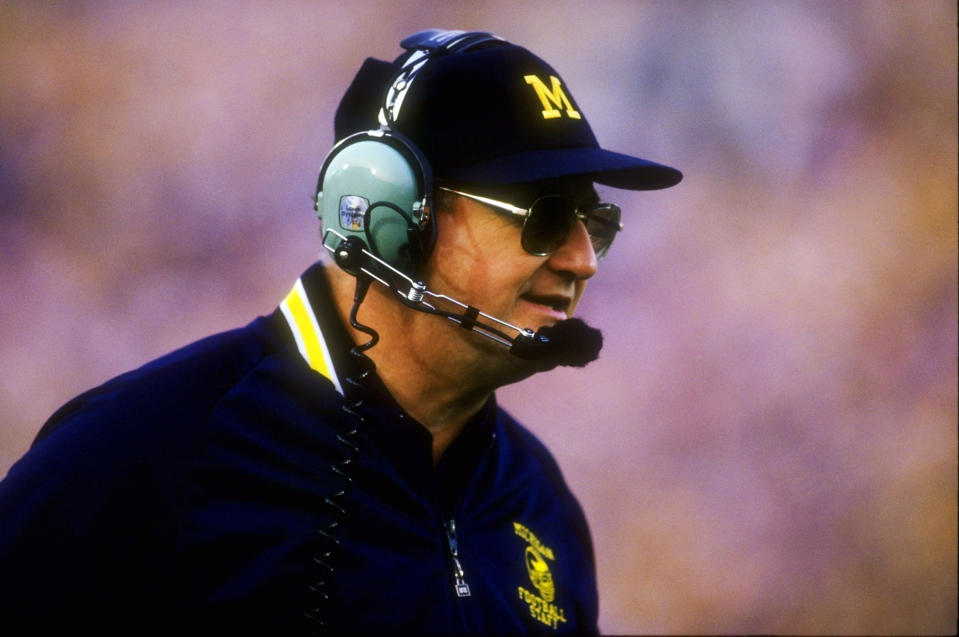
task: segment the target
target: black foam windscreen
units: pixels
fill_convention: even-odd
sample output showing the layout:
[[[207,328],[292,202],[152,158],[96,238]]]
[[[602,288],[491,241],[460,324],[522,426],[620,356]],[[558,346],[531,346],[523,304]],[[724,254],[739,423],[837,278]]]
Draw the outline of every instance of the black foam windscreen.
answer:
[[[551,369],[559,365],[567,366],[582,367],[597,359],[603,344],[603,339],[601,331],[588,325],[579,318],[571,318],[539,329],[532,338],[518,337],[509,351],[520,358],[540,362],[545,369]]]

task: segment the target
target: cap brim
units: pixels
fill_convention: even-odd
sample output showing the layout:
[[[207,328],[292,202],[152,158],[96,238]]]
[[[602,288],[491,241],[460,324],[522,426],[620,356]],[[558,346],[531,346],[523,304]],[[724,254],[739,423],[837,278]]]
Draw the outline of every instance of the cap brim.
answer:
[[[594,147],[582,147],[531,151],[502,156],[468,165],[445,168],[437,177],[468,183],[499,185],[524,183],[564,177],[585,176],[597,183],[628,190],[652,190],[668,188],[677,184],[682,180],[682,173],[677,169],[651,161]]]

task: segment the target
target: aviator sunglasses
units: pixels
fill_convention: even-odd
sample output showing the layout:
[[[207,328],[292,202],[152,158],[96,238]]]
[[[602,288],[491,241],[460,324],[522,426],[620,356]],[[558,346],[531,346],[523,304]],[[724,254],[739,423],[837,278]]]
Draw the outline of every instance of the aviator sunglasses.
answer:
[[[605,257],[617,233],[624,228],[620,222],[621,211],[618,205],[601,202],[588,211],[581,211],[574,200],[562,195],[549,195],[538,197],[527,209],[483,196],[468,193],[438,185],[438,189],[464,197],[523,218],[521,245],[526,252],[536,256],[548,256],[557,250],[567,241],[577,222],[582,221],[586,227],[597,260]]]

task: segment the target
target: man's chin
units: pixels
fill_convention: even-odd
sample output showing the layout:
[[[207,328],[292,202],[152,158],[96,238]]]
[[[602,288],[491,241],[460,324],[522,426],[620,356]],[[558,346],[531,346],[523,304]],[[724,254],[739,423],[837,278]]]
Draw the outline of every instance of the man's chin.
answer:
[[[542,325],[537,328],[534,338],[518,336],[514,343],[506,344],[495,341],[480,334],[448,324],[447,328],[459,331],[461,336],[460,340],[473,351],[473,368],[478,379],[483,376],[491,386],[502,386],[520,381],[534,374],[563,366],[583,367],[598,357],[603,341],[601,332],[577,318],[562,320],[550,320],[539,317]]]

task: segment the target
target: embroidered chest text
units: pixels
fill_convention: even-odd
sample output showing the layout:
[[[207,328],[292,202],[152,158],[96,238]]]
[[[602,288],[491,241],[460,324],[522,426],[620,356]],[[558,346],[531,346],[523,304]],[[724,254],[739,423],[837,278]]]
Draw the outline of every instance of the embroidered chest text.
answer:
[[[558,622],[566,622],[565,611],[553,603],[556,596],[555,584],[548,563],[556,560],[555,555],[551,548],[545,545],[526,527],[518,522],[514,522],[514,533],[527,542],[527,546],[524,553],[524,557],[530,580],[535,592],[528,589],[523,586],[518,587],[519,598],[528,605],[531,616],[540,622],[556,630]]]

